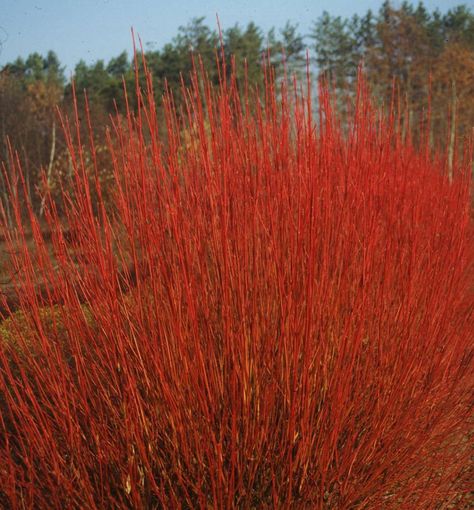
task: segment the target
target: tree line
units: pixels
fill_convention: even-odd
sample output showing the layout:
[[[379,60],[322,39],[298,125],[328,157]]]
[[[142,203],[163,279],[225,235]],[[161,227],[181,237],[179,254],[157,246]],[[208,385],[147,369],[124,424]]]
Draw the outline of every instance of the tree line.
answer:
[[[175,38],[157,50],[145,46],[143,50],[157,90],[164,91],[166,87],[176,95],[178,102],[182,79],[186,80],[192,68],[191,54],[199,55],[206,71],[215,83],[218,79],[215,63],[216,48],[235,59],[238,81],[243,80],[245,73],[251,86],[262,82],[262,56],[267,55],[277,77],[287,73],[303,74],[306,70],[309,49],[311,74],[328,79],[338,96],[341,110],[354,93],[358,68],[361,64],[375,100],[387,106],[396,97],[404,129],[411,130],[426,117],[428,106],[430,110],[429,123],[430,142],[433,148],[451,144],[451,159],[455,157],[454,147],[462,152],[464,140],[471,135],[474,124],[474,12],[462,4],[443,13],[438,10],[430,11],[421,3],[414,5],[407,1],[396,7],[386,0],[377,13],[369,10],[362,16],[340,17],[324,12],[313,24],[308,34],[299,33],[298,26],[288,22],[281,30],[273,29],[266,33],[253,22],[244,27],[236,25],[224,30],[221,35],[206,25],[203,18],[196,18],[180,28]],[[17,151],[26,179],[26,189],[36,211],[41,213],[44,206],[41,197],[46,187],[53,191],[60,180],[71,168],[65,141],[58,125],[57,107],[67,113],[73,111],[73,86],[65,75],[65,69],[54,52],[50,50],[45,56],[35,53],[6,64],[0,71],[0,160],[5,163],[7,172],[12,164],[8,140]],[[124,84],[130,92],[129,99],[131,107],[137,102],[132,92],[135,84],[134,62],[125,51],[106,62],[102,59],[88,65],[83,59],[74,67],[73,78],[79,98],[87,91],[102,171],[100,177],[103,181],[112,178],[107,158],[105,131],[111,113],[125,113]],[[2,173],[0,188],[2,202],[6,205],[6,182]],[[83,101],[79,100],[79,114],[84,115]],[[161,108],[161,98],[157,96],[157,107]],[[47,181],[39,179],[43,170]]]

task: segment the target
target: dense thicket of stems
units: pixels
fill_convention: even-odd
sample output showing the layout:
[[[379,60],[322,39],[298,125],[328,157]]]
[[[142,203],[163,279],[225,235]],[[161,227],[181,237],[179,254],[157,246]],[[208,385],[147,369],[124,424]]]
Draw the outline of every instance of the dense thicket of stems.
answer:
[[[311,103],[296,85],[277,87],[268,74],[262,100],[231,78],[215,88],[196,70],[181,113],[167,96],[164,118],[156,118],[152,82],[139,96],[139,112],[113,124],[109,137],[116,184],[114,210],[105,209],[98,178],[95,190],[87,173],[80,127],[63,122],[73,167],[72,181],[62,196],[66,219],[57,214],[53,200],[44,209],[53,238],[47,243],[32,212],[29,225],[5,230],[11,246],[11,271],[22,313],[10,313],[0,349],[0,504],[9,508],[199,508],[434,509],[460,498],[467,487],[468,438],[472,428],[473,362],[473,242],[469,211],[468,162],[454,162],[452,184],[447,181],[443,157],[433,157],[400,138],[397,119],[373,109],[361,82],[349,129],[342,133],[326,87],[320,90],[320,118],[313,119]],[[22,173],[9,177],[13,211],[21,220]],[[32,251],[23,239],[27,228],[32,230],[36,246]],[[166,124],[166,144],[160,140],[161,124]],[[38,282],[48,283],[38,294]],[[229,74],[220,62],[221,76]]]

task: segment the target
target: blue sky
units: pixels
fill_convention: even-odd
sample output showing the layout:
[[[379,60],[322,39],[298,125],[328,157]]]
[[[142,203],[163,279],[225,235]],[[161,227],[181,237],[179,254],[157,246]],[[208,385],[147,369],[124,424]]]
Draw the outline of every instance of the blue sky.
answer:
[[[346,0],[0,0],[0,66],[20,56],[24,57],[35,50],[44,54],[50,49],[54,50],[70,72],[81,58],[90,63],[100,58],[107,60],[119,54],[122,50],[131,48],[130,26],[135,30],[150,47],[158,49],[175,35],[179,26],[184,25],[193,17],[205,16],[209,26],[215,26],[217,13],[224,29],[237,23],[244,25],[252,21],[266,31],[273,27],[282,27],[287,20],[298,23],[301,33],[307,33],[315,19],[325,10],[335,15],[350,16],[356,12],[362,14],[369,9],[378,10],[382,0],[357,0],[353,2]],[[463,2],[463,0],[427,0],[423,3],[431,10],[437,7],[444,11]]]

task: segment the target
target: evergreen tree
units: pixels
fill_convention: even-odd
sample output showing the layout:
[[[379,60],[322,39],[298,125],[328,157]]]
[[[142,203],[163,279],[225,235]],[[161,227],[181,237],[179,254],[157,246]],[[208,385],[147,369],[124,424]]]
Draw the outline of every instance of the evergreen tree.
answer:
[[[354,63],[353,58],[354,50],[357,46],[357,42],[353,34],[355,28],[350,29],[349,21],[339,16],[335,17],[331,17],[329,13],[325,11],[319,19],[314,24],[310,36],[314,40],[313,47],[315,54],[315,60],[319,74],[324,75],[334,82],[337,88],[345,88],[354,76]]]
[[[235,61],[238,82],[243,82],[246,73],[250,84],[257,84],[261,82],[262,77],[261,72],[262,58],[264,49],[263,46],[263,36],[261,31],[253,22],[249,23],[244,31],[237,25],[228,29],[224,33],[224,46],[227,59],[233,57]]]

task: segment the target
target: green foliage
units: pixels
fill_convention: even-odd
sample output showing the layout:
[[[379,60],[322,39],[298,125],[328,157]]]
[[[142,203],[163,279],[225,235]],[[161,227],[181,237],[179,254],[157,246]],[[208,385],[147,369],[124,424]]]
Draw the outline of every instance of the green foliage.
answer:
[[[125,76],[130,70],[130,64],[127,52],[123,51],[119,56],[111,59],[108,64],[106,70],[109,75],[117,79],[122,79],[122,76]]]
[[[314,40],[314,47],[316,51],[316,62],[321,73],[328,73],[335,79],[338,86],[344,86],[348,78],[353,76],[356,63],[354,62],[352,57],[355,41],[351,33],[348,20],[338,17],[331,17],[329,13],[325,11],[315,24],[311,36]]]
[[[304,43],[302,35],[298,33],[298,25],[287,22],[283,28],[279,30],[279,37],[276,36],[275,29],[271,29],[268,35],[268,48],[271,53],[271,63],[276,72],[277,76],[281,76],[285,71],[290,76],[295,74],[301,77],[301,72],[306,66],[306,57],[305,53],[306,47]]]
[[[260,28],[253,23],[249,23],[244,30],[237,24],[228,29],[224,32],[225,50],[227,57],[233,56],[238,71],[236,77],[239,82],[243,82],[244,64],[245,61],[247,75],[250,83],[256,84],[261,82],[261,68],[263,45],[263,34]]]
[[[64,87],[66,82],[64,73],[64,69],[54,51],[49,51],[45,58],[36,52],[31,54],[24,60],[19,56],[13,63],[7,64],[2,71],[16,77],[25,88],[29,84],[36,81],[42,81],[59,86]]]

